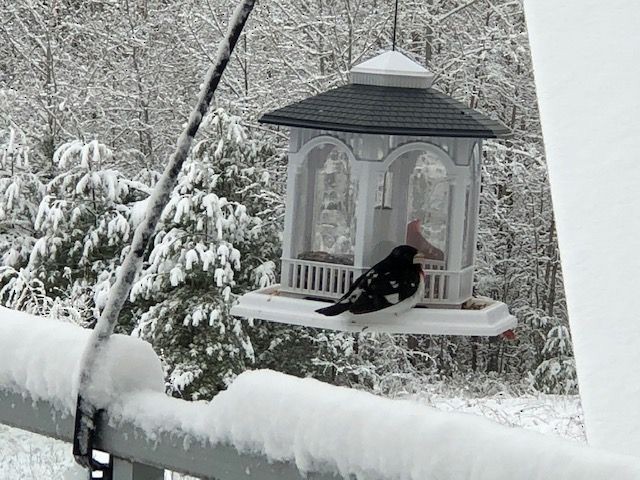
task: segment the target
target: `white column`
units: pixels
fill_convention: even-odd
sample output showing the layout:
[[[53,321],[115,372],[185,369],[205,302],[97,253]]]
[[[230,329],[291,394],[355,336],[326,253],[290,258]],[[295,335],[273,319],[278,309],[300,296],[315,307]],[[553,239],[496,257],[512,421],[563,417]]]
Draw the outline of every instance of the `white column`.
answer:
[[[300,174],[301,162],[297,154],[290,154],[287,172],[287,182],[285,206],[285,215],[282,246],[282,259],[288,259],[295,258],[299,252],[295,251],[298,244],[298,237],[295,235],[294,228],[298,211],[298,202],[304,201],[300,196]],[[285,261],[281,261],[281,267],[280,284],[284,287],[289,287],[291,275],[290,269],[291,265]]]
[[[473,204],[470,221],[472,222],[471,227],[471,238],[468,240],[472,242],[472,248],[471,265],[475,270],[477,243],[479,218],[480,204],[480,195],[482,176],[482,171],[481,167],[482,163],[482,140],[478,141],[471,161],[474,174],[472,178],[472,192],[473,198],[469,199]]]
[[[289,162],[287,170],[287,181],[285,207],[285,213],[282,249],[282,254],[283,258],[291,258],[295,253],[293,250],[294,224],[297,207],[297,203],[303,199],[299,198],[300,188],[298,184],[298,179],[301,163],[298,154],[289,154]]]
[[[456,174],[451,183],[453,187],[450,201],[451,209],[449,213],[449,235],[447,249],[447,270],[458,272],[462,270],[465,203],[465,196],[466,186],[469,181],[468,176],[461,172]],[[460,275],[450,277],[447,295],[457,301],[460,289]]]
[[[637,0],[606,2],[599,0],[526,0],[524,4],[529,35],[559,244],[571,333],[588,440],[591,445],[626,454],[640,455],[640,411],[639,404],[640,378],[640,326],[638,311],[638,278],[640,270],[640,197],[638,190],[640,175],[638,136],[640,129],[640,95],[637,64],[640,41],[640,11]]]
[[[370,162],[364,161],[358,162],[357,169],[353,170],[357,172],[358,186],[358,193],[356,209],[356,229],[354,259],[354,266],[362,268],[370,267],[369,262],[369,257],[373,247],[373,221],[374,207],[377,184],[377,176],[381,170],[382,166],[379,162]]]
[[[287,178],[285,205],[285,214],[282,247],[282,259],[295,258],[294,225],[295,219],[297,212],[297,203],[303,199],[298,198],[300,194],[299,176],[300,168],[304,160],[299,153],[302,134],[298,128],[292,128],[290,131],[290,138],[288,159]],[[290,265],[282,262],[280,283],[284,286],[288,286],[290,275]]]

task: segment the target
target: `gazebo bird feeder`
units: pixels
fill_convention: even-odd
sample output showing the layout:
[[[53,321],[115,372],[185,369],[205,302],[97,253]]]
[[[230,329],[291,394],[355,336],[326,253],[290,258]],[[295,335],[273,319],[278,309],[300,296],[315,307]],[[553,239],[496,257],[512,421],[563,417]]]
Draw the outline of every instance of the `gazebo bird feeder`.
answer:
[[[382,331],[392,333],[469,335],[497,335],[515,326],[516,322],[504,303],[472,296],[481,173],[482,139],[508,135],[506,127],[432,88],[433,74],[397,51],[388,51],[355,67],[350,72],[350,83],[264,115],[260,122],[290,127],[286,208],[280,284],[243,295],[231,311],[235,315],[277,322],[346,331]],[[356,278],[389,254],[394,247],[403,244],[413,245],[424,255],[425,292],[423,300],[417,307],[398,317],[359,321],[357,315],[341,314],[335,317],[320,316],[315,310],[342,296]]]

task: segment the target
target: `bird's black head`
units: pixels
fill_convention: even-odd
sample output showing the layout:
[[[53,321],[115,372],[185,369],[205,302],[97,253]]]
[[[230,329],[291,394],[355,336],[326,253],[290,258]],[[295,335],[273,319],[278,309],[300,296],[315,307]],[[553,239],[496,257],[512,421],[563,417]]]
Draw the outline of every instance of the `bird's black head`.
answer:
[[[407,245],[401,245],[394,248],[388,257],[398,261],[409,263],[413,263],[415,255],[419,252],[417,249],[411,246]]]

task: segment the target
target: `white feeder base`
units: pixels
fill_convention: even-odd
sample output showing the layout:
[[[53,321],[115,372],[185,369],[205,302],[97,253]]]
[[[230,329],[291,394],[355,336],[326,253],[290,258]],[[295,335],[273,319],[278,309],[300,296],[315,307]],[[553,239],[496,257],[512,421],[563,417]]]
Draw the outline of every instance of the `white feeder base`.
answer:
[[[471,336],[495,336],[516,327],[517,322],[504,303],[483,297],[474,298],[462,309],[418,307],[401,314],[390,314],[378,313],[362,315],[353,315],[347,312],[333,317],[329,317],[316,313],[316,309],[327,306],[327,302],[303,298],[281,291],[278,284],[243,295],[231,310],[231,314],[250,319],[260,319],[280,323],[341,331],[356,332],[366,331],[402,334],[458,335]]]

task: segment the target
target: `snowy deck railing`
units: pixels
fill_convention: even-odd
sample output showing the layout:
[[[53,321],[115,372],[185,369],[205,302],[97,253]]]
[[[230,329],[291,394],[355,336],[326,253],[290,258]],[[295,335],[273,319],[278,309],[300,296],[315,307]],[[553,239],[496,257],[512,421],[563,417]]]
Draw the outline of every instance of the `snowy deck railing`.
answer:
[[[227,442],[215,441],[207,423],[208,403],[179,400],[165,395],[160,362],[147,343],[133,338],[114,335],[100,362],[99,380],[92,388],[97,405],[104,410],[100,416],[96,448],[112,455],[114,460],[114,480],[162,480],[164,469],[204,478],[214,478],[218,480],[258,479],[303,479],[295,463],[271,461],[262,455],[239,451]],[[71,443],[74,430],[74,406],[78,364],[88,337],[88,331],[72,324],[38,317],[0,307],[0,423]],[[311,478],[324,479],[323,475],[312,475]],[[69,444],[69,456],[73,452]]]
[[[640,459],[609,453],[534,432],[502,426],[481,417],[468,414],[442,412],[415,402],[394,400],[309,379],[301,379],[271,371],[245,372],[209,402],[190,402],[165,396],[161,363],[146,342],[114,334],[100,359],[98,380],[88,389],[96,406],[105,412],[98,422],[96,446],[114,456],[114,480],[161,480],[164,469],[186,473],[197,477],[224,480],[256,479],[275,480],[306,478],[327,480],[339,477],[361,480],[505,480],[541,478],[559,480],[631,480],[640,478]],[[0,308],[0,423],[68,441],[72,438],[77,368],[89,332],[76,326]]]
[[[304,478],[292,462],[270,462],[265,456],[240,452],[228,445],[204,443],[190,433],[178,430],[150,436],[139,426],[130,421],[118,421],[115,426],[112,419],[105,415],[101,419],[96,448],[114,456],[114,480],[163,480],[165,469],[207,479],[226,480],[249,480],[253,478],[264,480],[300,480]],[[70,443],[73,439],[74,417],[57,409],[52,403],[44,401],[34,401],[30,396],[0,389],[0,423]],[[330,475],[313,474],[307,477],[312,480],[336,479]],[[72,449],[69,444],[69,456]]]

